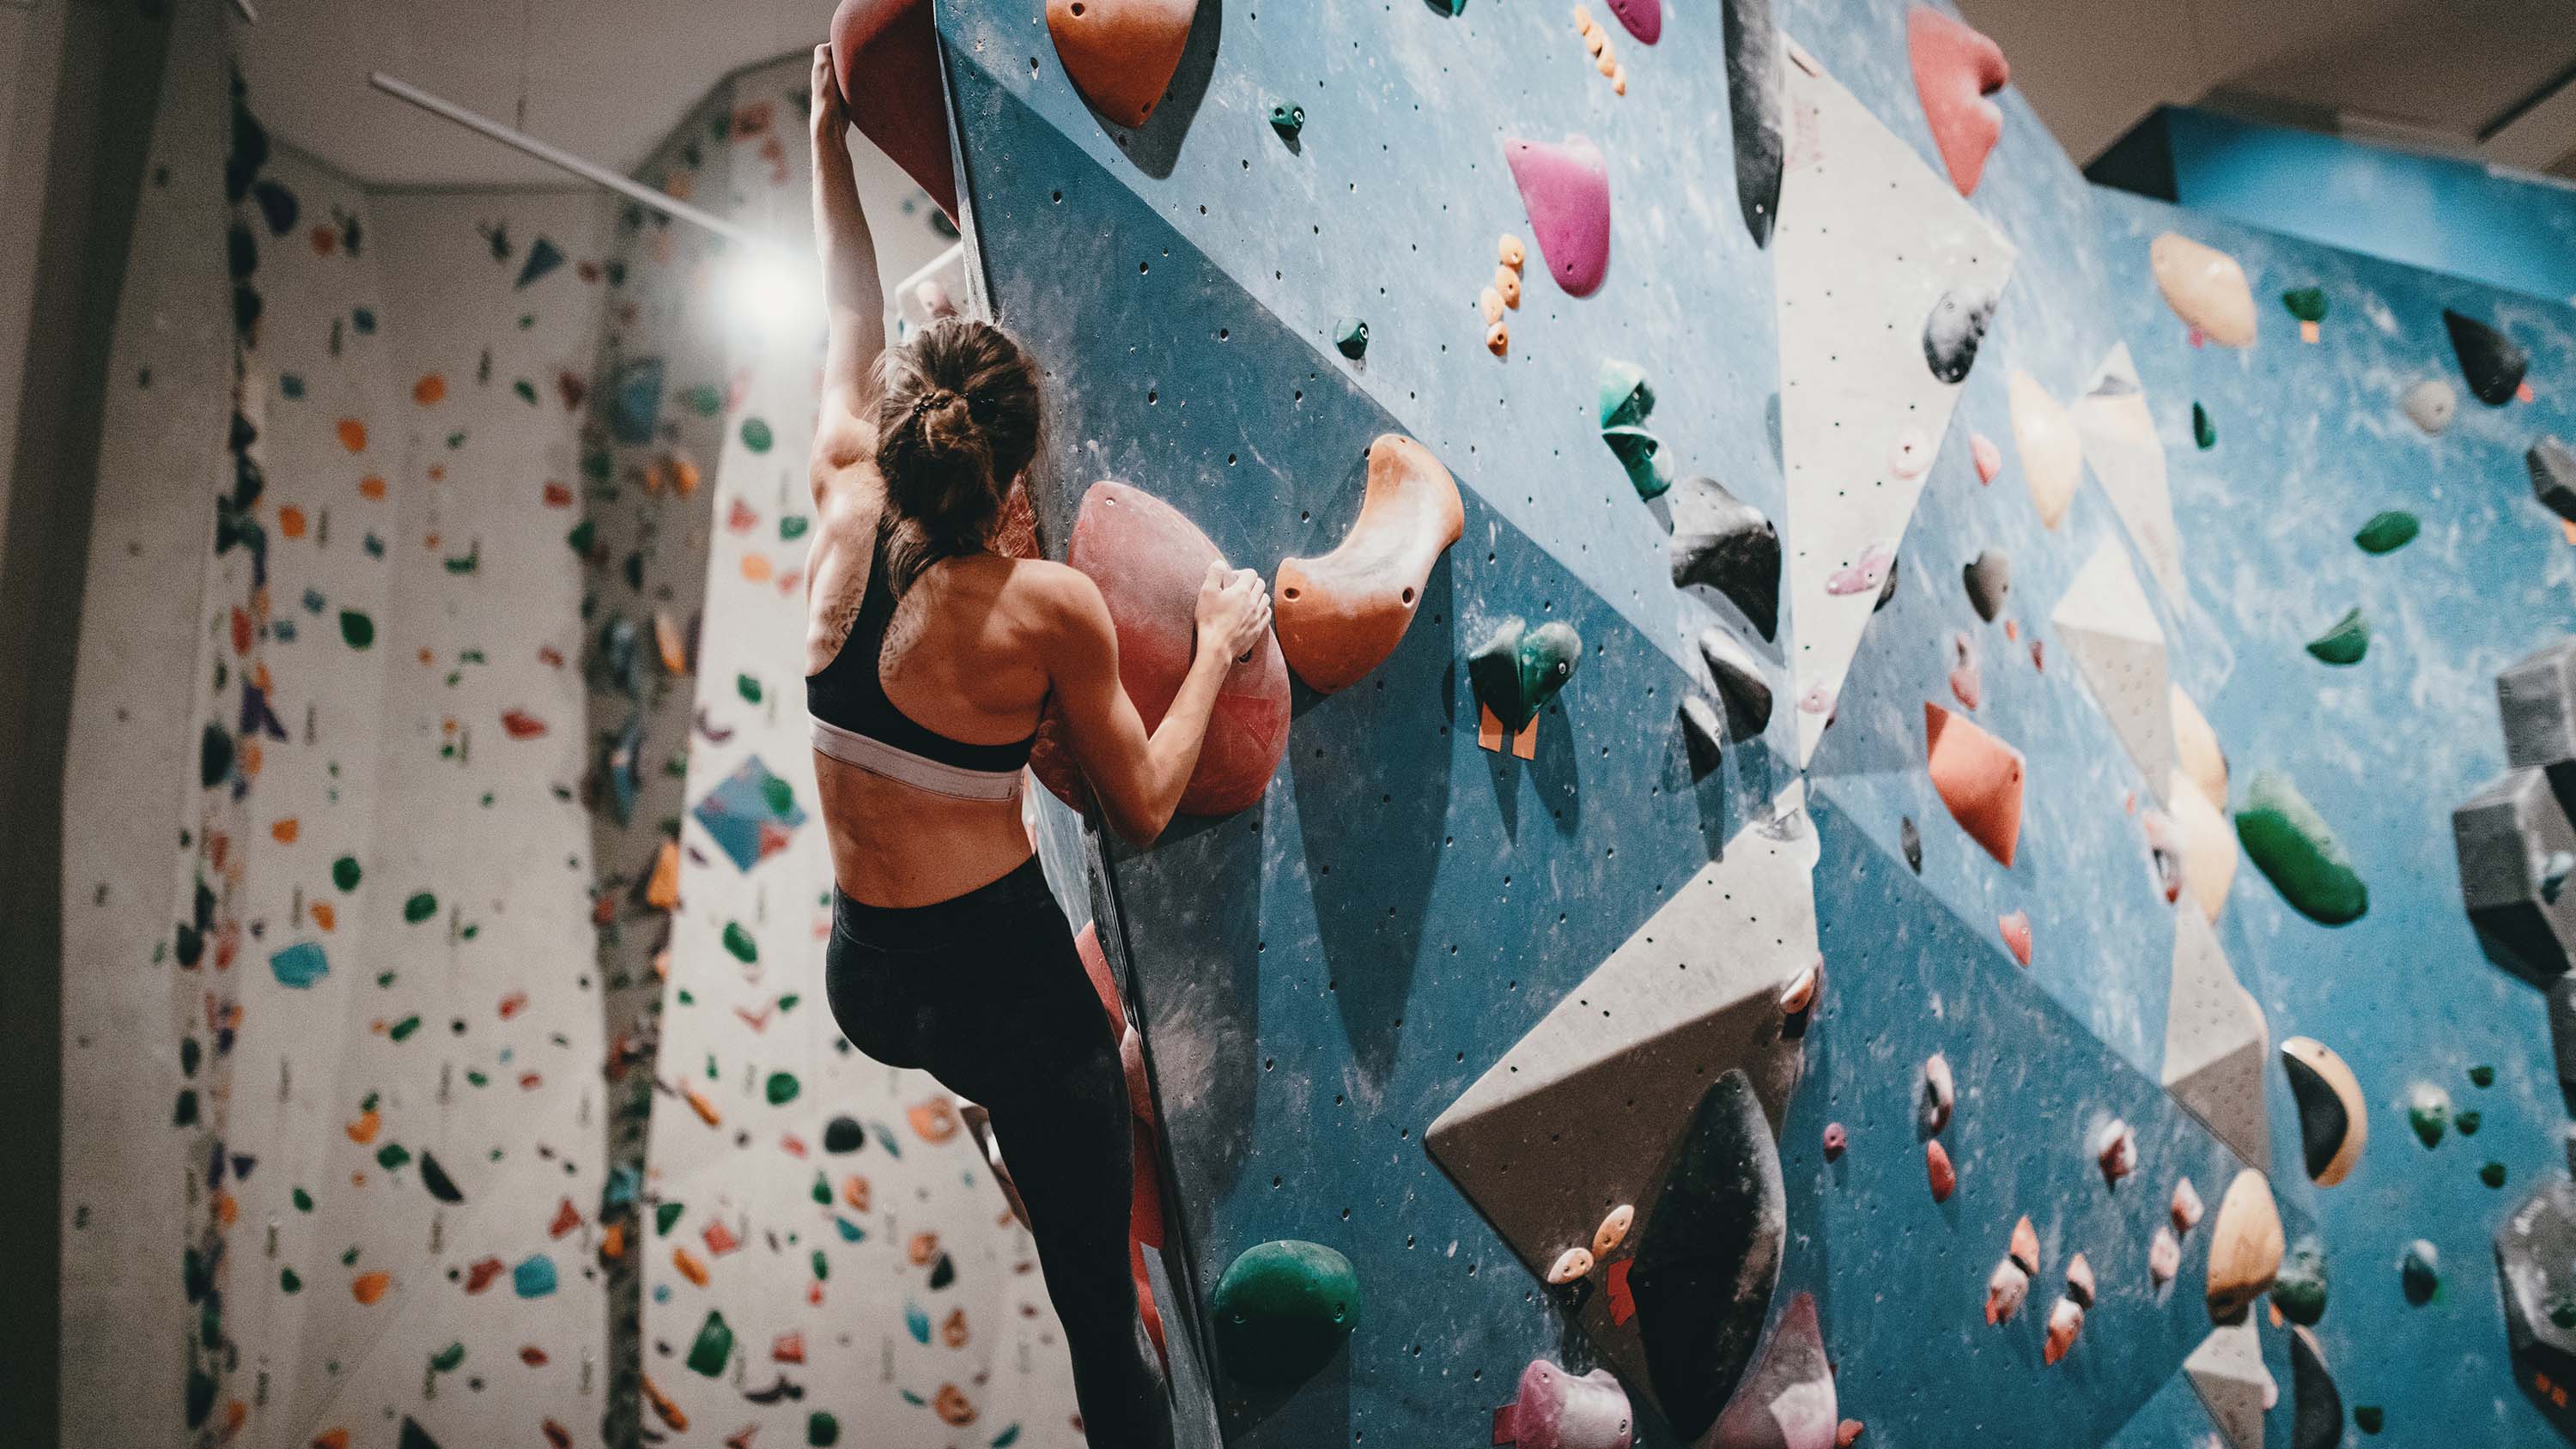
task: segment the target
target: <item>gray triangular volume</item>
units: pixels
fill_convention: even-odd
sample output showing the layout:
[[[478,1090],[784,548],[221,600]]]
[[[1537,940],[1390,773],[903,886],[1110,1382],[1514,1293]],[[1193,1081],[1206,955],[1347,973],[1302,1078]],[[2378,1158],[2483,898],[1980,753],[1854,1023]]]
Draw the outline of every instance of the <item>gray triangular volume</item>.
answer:
[[[1776,820],[1748,826],[1729,842],[1723,857],[1700,871],[1438,1117],[1426,1135],[1426,1148],[1534,1274],[1544,1275],[1567,1248],[1589,1245],[1610,1206],[1633,1205],[1640,1269],[1648,1245],[1673,1235],[1656,1220],[1674,1170],[1687,1165],[1712,1082],[1739,1071],[1767,1153],[1801,1066],[1802,1052],[1781,1009],[1780,990],[1819,959],[1810,875],[1819,845],[1804,811],[1789,802]],[[1585,1294],[1577,1317],[1631,1385],[1654,1383],[1642,1328],[1651,1291],[1637,1296],[1639,1318],[1615,1324],[1606,1292]],[[1724,1333],[1700,1324],[1675,1324],[1672,1354],[1707,1356]],[[1722,1331],[1749,1314],[1744,1351],[1757,1339],[1767,1300],[1723,1305]],[[1739,1155],[1753,1144],[1715,1142],[1697,1150]],[[1626,1272],[1629,1264],[1605,1260],[1595,1273]]]
[[[2147,566],[2169,597],[2179,600],[2185,588],[2179,535],[2172,509],[2167,461],[2126,342],[2115,345],[2096,369],[2086,392],[2067,409],[2082,442],[2083,454]]]
[[[2144,591],[2130,567],[2125,550],[2113,539],[2105,539],[2080,571],[2052,613],[2051,621],[2067,651],[2073,656],[2101,710],[2154,791],[2161,797],[2169,788],[2174,758],[2166,641]]]
[[[2250,1166],[2268,1173],[2270,1136],[2264,1076],[2269,1048],[2268,1029],[2259,1007],[2237,982],[2210,926],[2196,910],[2184,909],[2172,914],[2176,925],[2162,1082],[2168,1093]]]
[[[2185,1361],[2184,1372],[2232,1449],[2262,1449],[2266,1405],[2276,1395],[2276,1386],[2263,1360],[2261,1346],[2250,1315],[2240,1322],[2215,1328]]]

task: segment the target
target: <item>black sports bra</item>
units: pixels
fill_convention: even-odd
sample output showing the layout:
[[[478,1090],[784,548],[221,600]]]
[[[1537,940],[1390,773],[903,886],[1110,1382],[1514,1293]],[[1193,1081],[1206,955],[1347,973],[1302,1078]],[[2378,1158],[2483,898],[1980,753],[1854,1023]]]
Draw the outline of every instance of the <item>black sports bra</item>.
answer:
[[[879,672],[879,657],[898,602],[886,581],[886,529],[880,528],[873,546],[870,570],[857,616],[834,658],[820,672],[805,677],[814,746],[819,752],[856,767],[939,793],[974,799],[1006,799],[1016,796],[1035,736],[1001,745],[969,744],[932,731],[904,714],[885,694]]]

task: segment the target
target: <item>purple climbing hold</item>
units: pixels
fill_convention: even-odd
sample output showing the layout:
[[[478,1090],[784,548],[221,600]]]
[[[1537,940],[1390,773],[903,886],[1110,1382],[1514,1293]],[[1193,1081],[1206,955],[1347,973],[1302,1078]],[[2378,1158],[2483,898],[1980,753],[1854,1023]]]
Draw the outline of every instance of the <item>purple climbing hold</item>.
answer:
[[[1630,33],[1643,44],[1654,45],[1660,37],[1663,20],[1662,0],[1607,0],[1608,7]]]
[[[1606,274],[1610,250],[1610,192],[1606,160],[1592,141],[1576,135],[1561,143],[1541,143],[1506,137],[1506,155],[1548,271],[1571,296],[1586,297],[1599,287]]]
[[[1634,1417],[1626,1394],[1609,1370],[1597,1369],[1578,1377],[1545,1359],[1534,1359],[1519,1378],[1516,1401],[1495,1410],[1491,1440],[1494,1445],[1516,1445],[1520,1449],[1627,1449],[1632,1444]]]

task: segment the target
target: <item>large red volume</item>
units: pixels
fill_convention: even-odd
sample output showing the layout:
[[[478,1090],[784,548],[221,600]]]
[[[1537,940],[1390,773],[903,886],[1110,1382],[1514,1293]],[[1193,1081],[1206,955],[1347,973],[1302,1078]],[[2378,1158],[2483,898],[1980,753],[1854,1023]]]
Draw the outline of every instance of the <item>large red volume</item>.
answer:
[[[920,185],[953,222],[958,215],[958,189],[953,168],[944,85],[930,0],[839,0],[829,31],[839,86],[852,123]]]

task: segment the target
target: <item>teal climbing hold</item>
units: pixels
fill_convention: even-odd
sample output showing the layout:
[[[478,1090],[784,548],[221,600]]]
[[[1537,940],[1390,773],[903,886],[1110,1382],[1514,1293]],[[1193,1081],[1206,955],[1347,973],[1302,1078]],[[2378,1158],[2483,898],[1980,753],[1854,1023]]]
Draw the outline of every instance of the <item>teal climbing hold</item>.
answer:
[[[2203,405],[2195,400],[2192,410],[2193,435],[2198,448],[2205,451],[2214,447],[2217,441],[2217,435],[2212,421]]]
[[[740,436],[746,447],[756,454],[766,454],[774,444],[774,432],[765,420],[756,417],[745,420],[740,429]]]
[[[1365,353],[1369,340],[1369,328],[1366,320],[1356,317],[1344,317],[1336,325],[1333,344],[1344,356],[1356,360]]]
[[[1581,657],[1582,641],[1571,625],[1555,620],[1531,629],[1521,617],[1508,617],[1469,659],[1469,681],[1476,698],[1510,732],[1522,730],[1570,678]]]
[[[2287,290],[2281,296],[2286,308],[2295,319],[2306,323],[2320,323],[2326,318],[2329,308],[2328,299],[2321,288],[2311,286]]]
[[[523,1299],[546,1297],[556,1292],[559,1285],[558,1273],[555,1265],[549,1257],[541,1253],[532,1255],[518,1263],[513,1270],[513,1289],[517,1296]]]
[[[1609,359],[1602,364],[1597,391],[1597,411],[1602,438],[1621,462],[1642,499],[1660,497],[1672,484],[1660,455],[1661,440],[1643,426],[1656,405],[1656,396],[1642,368],[1623,360]]]
[[[1361,1299],[1354,1267],[1340,1251],[1312,1242],[1285,1240],[1260,1244],[1239,1255],[1222,1276],[1213,1299],[1216,1333],[1225,1364],[1233,1375],[1246,1381],[1282,1384],[1299,1382],[1313,1375],[1338,1351],[1360,1320]]]
[[[2412,514],[2403,510],[2388,510],[2374,515],[2355,536],[2355,542],[2364,551],[2375,555],[2387,553],[2404,546],[2418,535],[2420,528],[2419,520]]]
[[[1672,483],[1660,457],[1660,438],[1639,426],[1621,425],[1604,428],[1601,436],[1620,461],[1641,499],[1652,499],[1668,491]]]
[[[2257,771],[2234,818],[2237,832],[2245,853],[2292,907],[2320,924],[2341,925],[2361,917],[2367,909],[2367,888],[2353,868],[2347,851],[2323,818],[2286,776],[2268,769]]]
[[[1283,137],[1293,137],[1300,132],[1305,121],[1303,107],[1280,103],[1273,105],[1269,113],[1269,122]]]
[[[2311,655],[2328,664],[2347,666],[2360,662],[2367,652],[2371,636],[2369,626],[2358,606],[2350,609],[2323,633],[2304,646]]]
[[[1617,426],[1641,424],[1654,409],[1656,398],[1645,372],[1635,364],[1615,359],[1604,360],[1600,373],[1598,402],[1599,426],[1606,430]]]
[[[2452,1118],[2452,1105],[2448,1093],[2437,1085],[2419,1084],[2410,1092],[2407,1109],[2410,1128],[2427,1149],[2437,1146]]]

